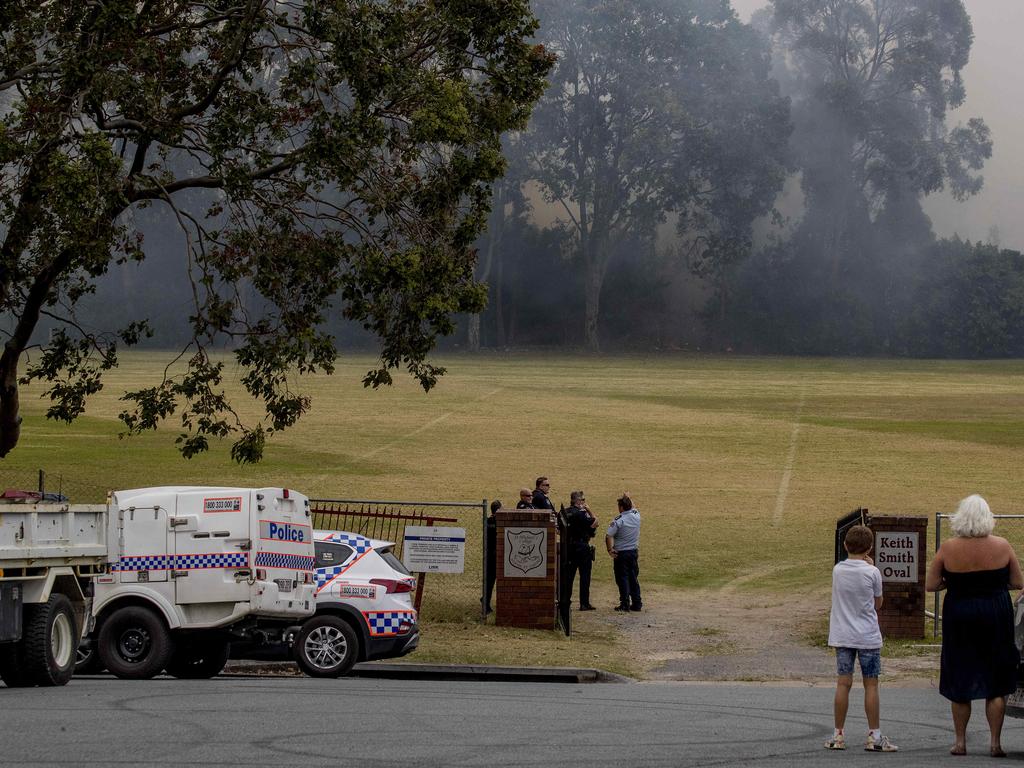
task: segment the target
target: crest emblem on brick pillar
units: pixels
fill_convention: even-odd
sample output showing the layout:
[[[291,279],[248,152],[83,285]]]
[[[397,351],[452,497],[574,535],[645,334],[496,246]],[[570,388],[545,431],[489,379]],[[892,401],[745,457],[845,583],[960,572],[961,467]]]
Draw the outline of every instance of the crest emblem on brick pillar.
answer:
[[[508,563],[526,575],[535,570],[544,566],[545,558],[541,548],[545,538],[545,532],[541,530],[537,531],[524,530],[518,531],[506,530],[509,548]]]

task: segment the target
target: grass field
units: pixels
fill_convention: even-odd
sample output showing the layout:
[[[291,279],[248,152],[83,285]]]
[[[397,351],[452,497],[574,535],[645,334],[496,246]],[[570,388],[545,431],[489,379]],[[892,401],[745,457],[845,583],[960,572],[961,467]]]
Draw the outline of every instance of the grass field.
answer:
[[[835,519],[859,505],[878,513],[928,515],[953,509],[958,499],[974,491],[986,495],[996,513],[1024,513],[1020,484],[1024,455],[1024,362],[958,362],[720,357],[454,356],[438,360],[450,370],[430,395],[405,378],[383,392],[363,390],[359,379],[375,362],[370,357],[344,357],[335,376],[310,378],[301,387],[314,398],[313,410],[295,429],[274,437],[260,466],[242,467],[230,463],[227,442],[188,462],[174,449],[175,425],[141,437],[118,440],[119,393],[157,377],[166,359],[156,355],[129,355],[81,420],[70,426],[45,421],[38,388],[24,391],[25,422],[21,445],[0,466],[0,485],[32,485],[36,468],[47,469],[51,487],[59,480],[76,501],[110,488],[160,484],[283,484],[320,497],[516,501],[518,488],[548,474],[556,504],[579,486],[603,523],[613,516],[615,496],[627,490],[643,514],[642,579],[676,588],[721,585],[756,570],[763,574],[743,589],[769,591],[827,589]],[[594,579],[610,579],[610,568],[600,561]]]

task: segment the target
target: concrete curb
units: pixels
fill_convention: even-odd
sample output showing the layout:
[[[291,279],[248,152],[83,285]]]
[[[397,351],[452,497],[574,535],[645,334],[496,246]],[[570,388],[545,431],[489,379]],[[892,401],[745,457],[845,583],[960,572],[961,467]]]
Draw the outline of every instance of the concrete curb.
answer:
[[[633,682],[630,678],[592,668],[531,667],[514,667],[483,665],[476,665],[405,663],[377,663],[370,662],[355,665],[350,675],[354,677],[385,679],[420,680],[445,680],[525,682],[586,683],[616,683]],[[230,661],[221,674],[231,676],[303,676],[296,664],[287,662]]]

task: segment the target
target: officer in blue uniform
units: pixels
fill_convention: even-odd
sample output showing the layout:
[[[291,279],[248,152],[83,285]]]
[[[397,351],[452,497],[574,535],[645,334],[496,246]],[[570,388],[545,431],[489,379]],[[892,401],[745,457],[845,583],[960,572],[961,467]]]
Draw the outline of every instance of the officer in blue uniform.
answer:
[[[580,573],[580,610],[585,611],[595,610],[590,601],[590,585],[594,551],[591,544],[598,522],[587,506],[584,493],[580,490],[575,490],[570,493],[571,506],[564,510],[567,531],[568,567],[565,576],[565,600],[571,601],[572,590],[576,572]]]
[[[639,571],[638,558],[640,523],[640,514],[627,494],[617,500],[619,513],[612,521],[606,530],[606,547],[609,554],[613,559],[613,568],[620,599],[615,611],[641,611],[642,602],[638,575]]]
[[[555,512],[556,510],[549,496],[550,490],[550,480],[545,476],[541,476],[536,479],[535,489],[533,492],[532,503],[534,509],[546,509]]]

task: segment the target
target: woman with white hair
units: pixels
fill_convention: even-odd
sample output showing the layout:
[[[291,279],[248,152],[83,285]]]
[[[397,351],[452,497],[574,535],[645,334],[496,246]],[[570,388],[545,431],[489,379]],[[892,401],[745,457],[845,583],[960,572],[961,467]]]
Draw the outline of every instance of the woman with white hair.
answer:
[[[994,757],[1005,757],[1000,741],[1005,709],[1005,697],[1015,690],[1019,655],[1014,643],[1013,612],[1008,589],[1024,589],[1024,575],[1012,546],[1003,538],[991,534],[995,521],[986,501],[978,494],[962,500],[950,523],[955,536],[943,542],[934,556],[926,577],[926,590],[931,591],[946,590],[943,606],[940,693],[950,701],[956,739],[950,751],[953,755],[966,755],[966,729],[970,717],[972,699],[986,699],[985,709],[990,731],[990,754]]]

